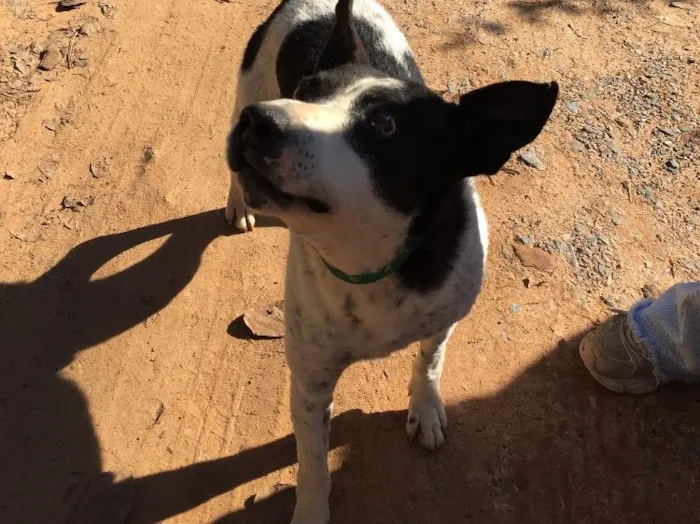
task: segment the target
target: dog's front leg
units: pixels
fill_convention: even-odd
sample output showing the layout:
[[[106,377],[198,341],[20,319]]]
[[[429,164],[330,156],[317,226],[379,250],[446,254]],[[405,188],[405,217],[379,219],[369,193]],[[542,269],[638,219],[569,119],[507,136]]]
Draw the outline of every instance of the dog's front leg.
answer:
[[[313,381],[306,378],[295,377],[293,372],[292,376],[291,411],[297,447],[298,466],[297,489],[297,501],[291,524],[327,524],[330,518],[329,501],[331,482],[327,459],[329,443],[330,420],[332,412],[332,396],[337,378],[314,377]]]
[[[253,213],[247,207],[243,195],[243,191],[238,180],[238,174],[232,171],[231,176],[230,185],[227,203],[225,211],[225,217],[228,223],[243,231],[253,231],[255,224],[255,218]]]
[[[419,433],[419,441],[424,448],[431,450],[438,448],[444,443],[444,435],[447,425],[447,419],[440,392],[440,382],[445,356],[447,342],[455,326],[454,325],[430,339],[421,341],[419,351],[414,362],[412,376],[409,387],[410,398],[406,430],[408,435],[411,440]]]

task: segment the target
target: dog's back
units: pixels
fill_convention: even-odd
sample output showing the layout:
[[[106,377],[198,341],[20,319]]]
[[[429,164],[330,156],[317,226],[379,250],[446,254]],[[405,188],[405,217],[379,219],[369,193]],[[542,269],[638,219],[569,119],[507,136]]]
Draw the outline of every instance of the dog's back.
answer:
[[[242,60],[236,105],[237,113],[248,104],[279,98],[291,98],[296,87],[302,78],[315,72],[318,62],[332,32],[336,17],[335,12],[336,0],[283,0],[265,22],[259,26],[249,41]],[[355,0],[353,12],[357,31],[365,47],[370,64],[376,69],[394,78],[423,82],[421,74],[405,37],[385,10],[374,0]]]

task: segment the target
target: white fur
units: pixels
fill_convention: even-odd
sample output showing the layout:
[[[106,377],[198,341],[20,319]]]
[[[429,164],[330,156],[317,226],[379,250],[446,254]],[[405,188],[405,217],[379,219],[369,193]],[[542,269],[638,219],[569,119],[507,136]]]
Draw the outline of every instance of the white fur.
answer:
[[[374,194],[367,166],[344,141],[340,132],[346,124],[347,107],[361,92],[381,82],[390,87],[399,81],[365,79],[325,103],[311,104],[279,99],[274,67],[278,49],[289,31],[301,21],[334,9],[336,0],[308,0],[295,10],[285,8],[271,24],[252,70],[240,76],[235,119],[246,105],[263,101],[284,110],[296,127],[319,131],[301,145],[296,143],[293,152],[285,151],[274,183],[294,195],[319,196],[332,203],[333,213],[316,215],[296,208],[275,211],[290,227],[290,241],[285,290],[286,357],[292,376],[291,412],[297,443],[299,465],[296,508],[291,524],[326,524],[329,518],[330,475],[327,467],[328,435],[334,388],[344,369],[355,360],[381,358],[416,341],[421,341],[410,384],[409,416],[405,431],[429,450],[442,446],[447,422],[440,394],[440,382],[447,343],[456,323],[470,311],[480,289],[488,239],[484,214],[472,183],[463,183],[467,227],[459,242],[457,260],[442,286],[428,293],[408,292],[393,276],[369,285],[353,285],[337,279],[326,268],[324,259],[348,273],[375,271],[390,261],[404,243],[411,219],[391,209]],[[374,0],[356,0],[355,14],[377,22],[384,30],[386,48],[402,59],[409,44],[387,14]],[[234,174],[226,216],[242,228],[253,227],[253,214],[244,206]],[[313,153],[313,161],[298,167],[304,148]]]

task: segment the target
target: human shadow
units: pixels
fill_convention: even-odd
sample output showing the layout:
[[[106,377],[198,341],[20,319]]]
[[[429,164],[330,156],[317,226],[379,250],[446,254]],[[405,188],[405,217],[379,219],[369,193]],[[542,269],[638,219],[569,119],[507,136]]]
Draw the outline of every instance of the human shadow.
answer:
[[[115,337],[166,307],[194,277],[205,249],[216,238],[232,231],[224,222],[222,210],[215,210],[89,240],[75,247],[52,268],[33,282],[0,283],[0,442],[0,523],[64,522],[73,510],[73,505],[94,482],[101,489],[112,485],[109,475],[102,475],[100,453],[85,399],[76,386],[59,375],[59,371],[70,363],[78,352]],[[168,236],[165,242],[150,256],[122,271],[102,279],[92,278],[97,270],[116,256],[141,244]],[[128,490],[111,490],[113,504],[128,512],[131,497]],[[119,510],[113,509],[111,519],[119,521]]]
[[[438,453],[429,454],[406,442],[404,431],[405,411],[365,414],[356,409],[341,414],[332,421],[331,448],[343,447],[345,451],[341,467],[333,473],[332,518],[333,524],[363,524],[562,523],[692,522],[700,512],[697,479],[700,458],[700,397],[698,388],[681,385],[663,388],[653,395],[639,397],[611,394],[596,384],[585,371],[576,353],[580,335],[560,344],[501,391],[485,398],[469,399],[447,407],[450,424],[447,442]],[[223,458],[134,480],[135,494],[130,523],[160,522],[242,484],[295,463],[293,435]],[[214,524],[288,524],[294,502],[293,488],[286,488],[217,520]]]

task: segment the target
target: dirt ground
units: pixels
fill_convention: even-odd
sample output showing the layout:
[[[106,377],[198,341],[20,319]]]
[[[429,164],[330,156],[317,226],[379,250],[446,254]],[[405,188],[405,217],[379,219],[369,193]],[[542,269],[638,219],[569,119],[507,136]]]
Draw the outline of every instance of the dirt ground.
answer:
[[[286,523],[290,516],[293,490],[274,486],[294,483],[295,463],[282,340],[251,340],[238,318],[248,307],[282,298],[287,231],[272,224],[245,235],[233,235],[222,219],[228,179],[223,153],[234,99],[237,69],[247,37],[273,8],[277,0],[92,0],[67,11],[43,0],[0,0],[0,523]],[[333,523],[383,524],[700,522],[700,389],[681,384],[638,399],[608,393],[589,379],[575,352],[581,332],[654,289],[700,277],[700,6],[693,1],[533,0],[386,0],[384,4],[407,34],[430,86],[452,99],[468,89],[504,79],[558,80],[563,94],[550,124],[536,143],[500,175],[477,182],[492,229],[487,281],[474,312],[460,324],[451,342],[442,386],[451,424],[445,448],[431,455],[405,442],[406,384],[415,347],[383,360],[353,365],[340,382],[332,431]],[[524,266],[513,252],[518,244],[545,250],[543,270]]]

